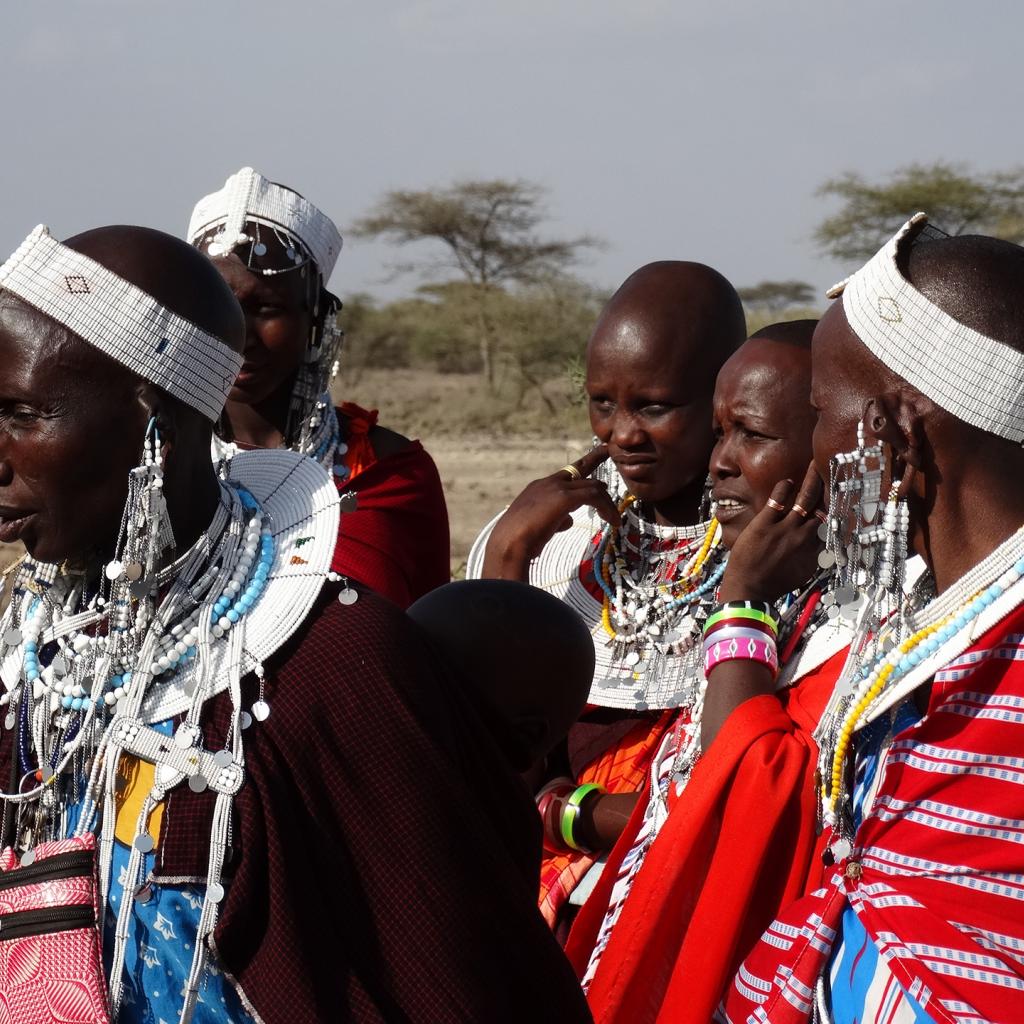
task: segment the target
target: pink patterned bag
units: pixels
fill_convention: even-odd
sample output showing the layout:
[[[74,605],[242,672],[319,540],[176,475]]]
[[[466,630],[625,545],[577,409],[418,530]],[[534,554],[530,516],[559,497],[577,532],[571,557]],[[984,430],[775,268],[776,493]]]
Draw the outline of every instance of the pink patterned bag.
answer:
[[[97,868],[94,836],[88,834],[82,837],[44,843],[34,848],[31,863],[23,863],[11,847],[0,852],[0,1024],[110,1024],[100,941]]]

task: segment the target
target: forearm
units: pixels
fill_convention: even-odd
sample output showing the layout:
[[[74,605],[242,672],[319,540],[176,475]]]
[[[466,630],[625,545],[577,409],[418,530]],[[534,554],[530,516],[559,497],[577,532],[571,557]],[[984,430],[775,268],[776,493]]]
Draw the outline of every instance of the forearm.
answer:
[[[701,749],[707,751],[731,713],[744,702],[752,697],[773,692],[775,673],[772,668],[760,661],[746,658],[718,661],[708,672],[701,719]],[[720,608],[729,602],[740,602],[761,599],[755,595],[755,588],[740,580],[730,579],[728,571],[719,591]]]
[[[530,560],[524,546],[505,536],[501,529],[500,520],[487,543],[481,574],[484,579],[504,579],[528,583]]]
[[[596,853],[602,853],[612,849],[624,830],[639,800],[640,794],[635,793],[601,794],[582,805],[578,828],[579,834],[588,849]]]

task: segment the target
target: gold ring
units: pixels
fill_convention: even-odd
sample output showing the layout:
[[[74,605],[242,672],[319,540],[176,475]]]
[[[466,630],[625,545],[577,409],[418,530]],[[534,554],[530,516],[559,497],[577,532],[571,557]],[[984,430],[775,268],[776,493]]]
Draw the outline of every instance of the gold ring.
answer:
[[[791,510],[799,515],[803,518],[808,518],[809,512],[797,503],[793,503]]]
[[[824,511],[820,510],[815,510],[814,514],[817,519],[823,524],[827,523],[828,518]]]
[[[774,510],[782,512],[786,511],[785,507],[774,499],[770,497],[767,500],[766,505]]]
[[[567,472],[572,480],[578,480],[582,478],[582,474],[577,466],[573,464],[568,464],[560,469],[558,472]]]

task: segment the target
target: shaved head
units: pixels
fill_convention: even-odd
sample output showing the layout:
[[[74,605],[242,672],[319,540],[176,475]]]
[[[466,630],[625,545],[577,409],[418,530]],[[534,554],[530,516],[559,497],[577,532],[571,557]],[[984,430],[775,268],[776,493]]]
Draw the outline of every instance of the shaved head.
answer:
[[[495,725],[496,737],[518,770],[525,771],[562,739],[583,710],[594,672],[594,647],[589,631],[578,614],[564,602],[535,587],[509,580],[473,580],[449,583],[420,598],[406,612],[432,638],[448,665],[460,676]]]
[[[744,341],[746,328],[742,305],[733,286],[718,272],[697,262],[663,261],[642,266],[625,281],[604,308],[588,344],[586,389],[590,400],[590,421],[596,437],[608,446],[609,455],[629,490],[657,520],[676,525],[693,522],[699,511],[713,439],[711,428],[712,397],[718,370]]]
[[[162,305],[220,339],[234,351],[241,352],[244,341],[244,323],[240,309],[230,289],[207,257],[185,242],[168,234],[145,227],[118,225],[89,230],[66,240],[64,245],[86,256],[139,287]]]
[[[813,334],[818,322],[815,318],[775,323],[762,328],[752,334],[749,340],[764,339],[795,347],[806,351],[810,350]]]
[[[985,236],[970,235],[915,242],[905,251],[901,270],[920,292],[960,323],[1018,350],[1024,350],[1024,248],[1010,242]]]
[[[724,276],[706,265],[685,261],[659,261],[643,266],[628,277],[605,306],[590,340],[588,350],[605,345],[637,345],[656,346],[668,371],[691,372],[695,370],[709,375],[708,386],[713,388],[714,378],[721,366],[746,338],[746,324],[742,304],[734,288]]]

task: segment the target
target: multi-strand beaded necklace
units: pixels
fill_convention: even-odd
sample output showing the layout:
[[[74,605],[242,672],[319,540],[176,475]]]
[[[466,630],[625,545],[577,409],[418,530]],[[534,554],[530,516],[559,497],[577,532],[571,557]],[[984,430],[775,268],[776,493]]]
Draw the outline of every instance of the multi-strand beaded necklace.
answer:
[[[819,734],[821,753],[819,762],[821,818],[833,831],[833,853],[838,859],[849,855],[852,848],[853,828],[850,759],[855,731],[883,706],[889,707],[898,702],[902,681],[958,638],[962,649],[969,643],[979,617],[1024,578],[1024,530],[1020,530],[947,591],[920,611],[921,594],[928,592],[924,586],[905,600],[903,607],[873,638],[873,655],[851,659],[836,687],[837,696],[824,715]],[[950,648],[949,659],[958,653]]]
[[[700,628],[725,567],[725,560],[719,556],[720,529],[714,519],[695,536],[692,528],[677,528],[670,531],[648,522],[637,513],[635,496],[627,495],[618,503],[622,527],[605,526],[594,557],[594,577],[603,594],[600,627],[612,649],[612,658],[632,669],[636,681],[660,672],[665,657],[683,656],[699,646]]]

